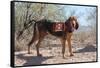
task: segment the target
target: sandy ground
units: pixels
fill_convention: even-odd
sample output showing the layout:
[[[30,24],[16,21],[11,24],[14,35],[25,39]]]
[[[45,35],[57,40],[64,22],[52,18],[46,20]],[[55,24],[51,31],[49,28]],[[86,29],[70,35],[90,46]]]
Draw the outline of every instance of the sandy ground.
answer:
[[[80,45],[76,46],[77,45],[72,46],[73,48],[74,56],[71,57],[69,56],[67,46],[66,49],[66,53],[65,54],[66,58],[64,60],[62,57],[61,48],[62,50],[61,46],[57,47],[53,47],[49,48],[48,47],[44,48],[40,48],[40,53],[43,55],[41,57],[37,57],[36,54],[36,50],[35,49],[31,50],[32,53],[31,54],[27,54],[27,51],[25,51],[15,52],[15,66],[22,66],[33,65],[48,64],[52,64],[67,63],[82,62],[87,62],[96,61],[96,59],[97,55],[96,57],[97,52],[96,54],[97,49],[95,44],[89,45],[85,45],[84,44]]]

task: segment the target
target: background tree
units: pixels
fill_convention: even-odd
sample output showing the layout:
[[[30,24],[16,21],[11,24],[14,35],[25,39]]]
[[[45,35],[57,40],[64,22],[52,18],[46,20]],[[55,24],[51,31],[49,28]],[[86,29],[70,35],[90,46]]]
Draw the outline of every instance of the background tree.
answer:
[[[78,20],[80,26],[77,32],[75,33],[74,34],[75,40],[78,40],[78,42],[82,42],[82,43],[87,39],[91,37],[92,39],[96,41],[96,23],[97,25],[96,20],[96,12],[97,12],[96,8],[89,9],[92,7],[87,8],[89,7],[78,6],[66,5],[51,4],[35,3],[26,3],[16,2],[15,5],[15,38],[16,44],[15,42],[16,49],[20,50],[24,50],[22,49],[27,48],[26,46],[29,41],[31,40],[33,33],[34,29],[33,28],[35,22],[42,19],[46,19],[54,21],[59,21],[64,22],[71,16],[76,16]],[[45,39],[51,38],[52,37],[49,37]],[[81,24],[86,24],[85,26]],[[81,9],[84,8],[86,9]],[[82,10],[84,11],[81,11]]]

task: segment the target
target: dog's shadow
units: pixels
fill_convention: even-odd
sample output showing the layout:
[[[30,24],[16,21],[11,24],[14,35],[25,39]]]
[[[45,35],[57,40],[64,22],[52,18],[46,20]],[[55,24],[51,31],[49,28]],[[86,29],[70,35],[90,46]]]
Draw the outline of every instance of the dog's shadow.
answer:
[[[18,59],[25,60],[25,63],[22,65],[24,66],[37,65],[43,64],[42,63],[42,62],[47,60],[51,58],[53,58],[53,56],[48,56],[42,57],[44,56],[25,56],[25,54],[20,54],[16,55]]]
[[[76,51],[75,52],[75,53],[79,53],[90,52],[96,52],[97,50],[97,48],[95,46],[89,45],[87,46],[86,46],[83,48]]]

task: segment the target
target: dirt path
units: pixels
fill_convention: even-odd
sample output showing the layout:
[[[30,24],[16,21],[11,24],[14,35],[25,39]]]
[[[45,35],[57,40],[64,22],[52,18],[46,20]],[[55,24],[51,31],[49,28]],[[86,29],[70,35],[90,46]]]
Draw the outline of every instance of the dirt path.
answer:
[[[36,54],[36,50],[32,50],[32,53],[31,54],[27,54],[27,52],[26,51],[16,52],[15,53],[15,64],[16,66],[33,65],[48,64],[53,64],[62,63],[66,63],[81,62],[85,62],[90,61],[88,62],[95,61],[96,61],[96,50],[97,50],[95,45],[89,45],[85,46],[81,45],[82,46],[73,46],[74,56],[70,57],[68,54],[68,50],[67,52],[68,49],[66,49],[66,56],[65,54],[66,58],[64,59],[62,58],[61,49],[61,47],[52,47],[51,49],[45,48],[41,48],[40,51],[43,56],[41,57],[37,57]]]

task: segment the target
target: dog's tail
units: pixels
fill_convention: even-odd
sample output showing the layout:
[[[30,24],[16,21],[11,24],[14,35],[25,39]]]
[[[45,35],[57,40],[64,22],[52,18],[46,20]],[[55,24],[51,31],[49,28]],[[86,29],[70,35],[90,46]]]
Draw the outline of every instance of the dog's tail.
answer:
[[[34,25],[34,30],[33,35],[35,40],[37,40],[37,38],[39,34],[38,24],[37,21]]]

